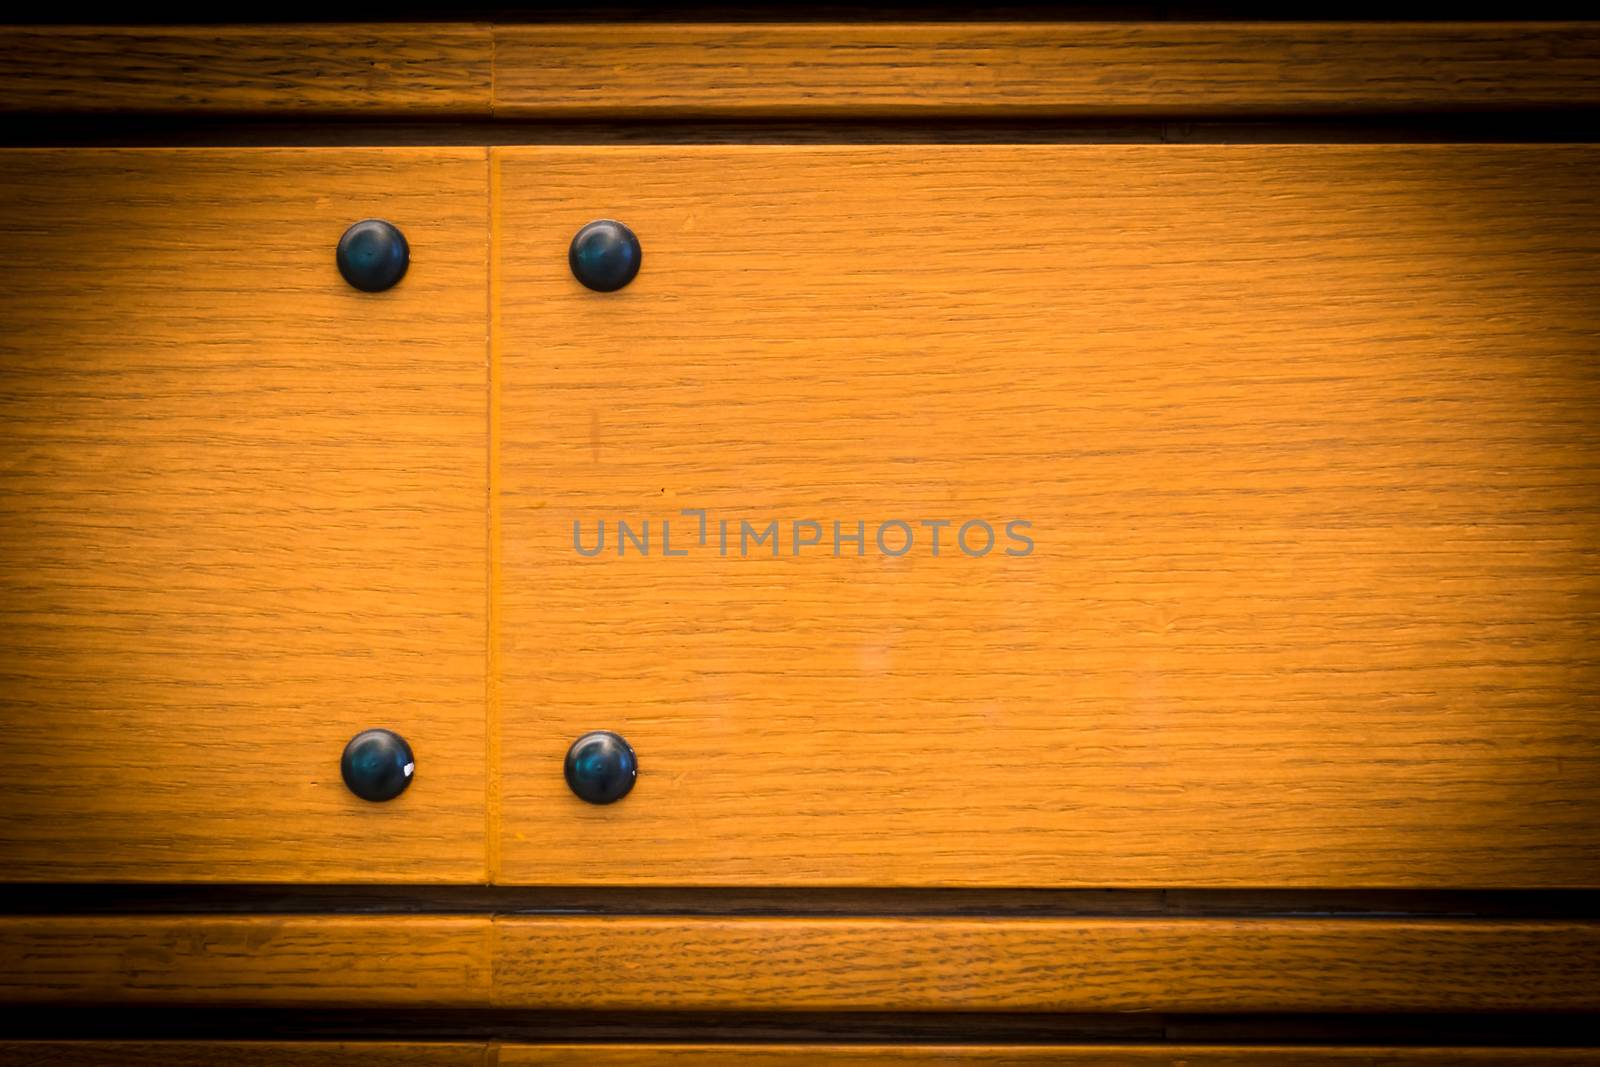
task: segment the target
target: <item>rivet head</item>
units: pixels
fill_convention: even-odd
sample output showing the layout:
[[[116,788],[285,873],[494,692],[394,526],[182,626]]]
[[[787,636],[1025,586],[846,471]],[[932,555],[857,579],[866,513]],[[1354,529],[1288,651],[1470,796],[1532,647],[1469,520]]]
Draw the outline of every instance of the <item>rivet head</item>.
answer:
[[[594,731],[579,737],[570,747],[566,757],[564,771],[567,784],[574,794],[587,802],[600,805],[613,803],[627,795],[636,783],[638,767],[634,751],[622,737],[610,731]]]
[[[414,779],[415,761],[410,745],[399,735],[390,730],[378,728],[364,731],[354,736],[345,747],[341,761],[341,774],[346,785],[355,795],[365,800],[376,802],[391,800],[405,791]]]
[[[611,292],[626,286],[639,272],[642,254],[638,239],[627,226],[612,220],[596,220],[582,227],[573,238],[569,250],[569,264],[573,274],[585,287],[600,292]]]
[[[338,242],[336,260],[341,275],[354,288],[367,292],[378,292],[386,290],[397,284],[406,273],[409,263],[409,246],[402,232],[388,221],[368,218],[349,227]]]

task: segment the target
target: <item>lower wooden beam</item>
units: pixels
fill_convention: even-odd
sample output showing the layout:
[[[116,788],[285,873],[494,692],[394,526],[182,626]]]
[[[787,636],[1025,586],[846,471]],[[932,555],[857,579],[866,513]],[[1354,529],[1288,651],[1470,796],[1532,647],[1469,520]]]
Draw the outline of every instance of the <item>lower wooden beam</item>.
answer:
[[[1579,1011],[1600,1009],[1600,923],[1576,921],[1313,919],[828,919],[518,918],[497,921],[496,1003],[505,1007],[677,1011],[1360,1012]]]
[[[1220,1013],[1571,1012],[1600,1010],[1600,922],[1585,920],[1066,918],[775,918],[282,915],[278,916],[12,916],[0,918],[0,1004],[136,1004],[334,1008],[397,1006],[554,1011],[695,1012],[877,1012]]]
[[[0,1004],[105,1003],[323,1007],[392,1006],[470,1007],[487,1005],[491,992],[492,921],[490,917],[412,916],[106,917],[26,917],[0,918]]]

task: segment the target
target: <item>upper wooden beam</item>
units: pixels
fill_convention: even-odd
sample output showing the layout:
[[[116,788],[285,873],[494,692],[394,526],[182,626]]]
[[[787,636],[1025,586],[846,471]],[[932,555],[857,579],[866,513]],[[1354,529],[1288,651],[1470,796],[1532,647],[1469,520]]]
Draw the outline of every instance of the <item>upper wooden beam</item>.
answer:
[[[740,24],[367,24],[0,28],[0,113],[259,115],[296,118],[385,116],[544,119],[837,118],[1183,116],[1251,117],[1600,107],[1600,22],[1582,22],[1251,23],[1167,22]]]
[[[553,25],[496,27],[494,108],[502,116],[650,118],[689,115],[750,117],[1083,116],[1175,113],[1237,116],[1592,106],[1600,103],[1600,22],[1562,23],[1077,23]]]
[[[156,113],[363,116],[387,115],[487,117],[490,108],[492,40],[485,25],[330,24],[326,25],[147,27],[0,27],[0,113]]]

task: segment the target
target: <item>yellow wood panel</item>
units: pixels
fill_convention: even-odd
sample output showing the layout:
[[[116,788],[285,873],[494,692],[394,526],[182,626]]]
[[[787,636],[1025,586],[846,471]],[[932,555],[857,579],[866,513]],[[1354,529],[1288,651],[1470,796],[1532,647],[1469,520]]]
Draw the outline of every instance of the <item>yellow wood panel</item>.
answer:
[[[809,116],[969,114],[1002,115],[1128,115],[1159,112],[1217,115],[1377,112],[1430,108],[1573,107],[1600,103],[1600,23],[1226,23],[1067,22],[1027,24],[969,23],[939,24],[555,24],[495,27],[494,110],[501,116],[665,115],[670,114]]]
[[[389,113],[479,115],[489,114],[492,44],[488,27],[460,24],[339,24],[331,25],[94,26],[0,27],[0,112],[100,112],[135,111],[184,113],[365,114]]]
[[[1385,1066],[1393,1064],[1493,1064],[1497,1067],[1552,1067],[1600,1063],[1600,1049],[1496,1048],[1489,1049],[1266,1046],[1248,1047],[1171,1045],[1133,1046],[1108,1045],[1011,1047],[955,1046],[766,1045],[741,1047],[724,1045],[508,1046],[498,1049],[498,1063],[504,1067],[536,1067],[581,1062],[597,1067],[652,1067],[663,1064],[730,1065],[757,1067],[826,1063],[834,1067],[876,1067],[883,1064],[977,1064],[989,1067],[1048,1064],[1092,1064],[1098,1067],[1287,1067]]]
[[[497,919],[495,998],[499,1006],[561,1010],[719,1010],[1042,1011],[1057,1012],[1578,1011],[1600,1008],[1600,924],[1567,921],[1233,920],[1160,920],[525,918]]]
[[[486,165],[482,149],[49,151],[0,153],[0,437],[0,856],[7,880],[480,881],[485,877],[484,817]],[[417,752],[416,784],[388,805],[358,801],[340,782],[339,757],[350,736],[372,725],[398,729]],[[333,250],[347,224],[370,215],[392,219],[410,238],[414,262],[402,283],[383,295],[362,294],[342,282]]]
[[[388,1067],[481,1067],[492,1062],[487,1045],[374,1042],[329,1043],[240,1041],[236,1042],[69,1042],[23,1041],[0,1043],[0,1065],[22,1067],[211,1067],[223,1064],[238,1067],[364,1067],[378,1062]]]
[[[1600,882],[1600,672],[1593,642],[1600,611],[1600,205],[1592,191],[1600,150],[1583,145],[1233,146],[548,147],[495,150],[495,697],[501,724],[501,880],[534,883],[1072,886],[1590,886]],[[591,808],[568,794],[560,770],[567,743],[595,727],[620,730],[639,752],[640,784],[621,804]],[[631,224],[645,249],[642,274],[615,295],[583,290],[566,269],[567,241],[583,223],[606,216]],[[955,548],[957,526],[989,521],[998,544],[980,559]],[[652,554],[618,553],[617,520],[652,525]],[[740,556],[741,520],[782,535]],[[602,519],[611,537],[594,559],[573,550],[574,523],[590,550]],[[1031,554],[1004,533],[1009,520],[1030,520]],[[865,549],[832,538],[866,522]],[[924,520],[948,521],[937,558]]]
[[[489,917],[406,916],[124,917],[7,917],[0,920],[0,1001],[22,1004],[192,1004],[242,1006],[360,1007],[386,1005],[480,1007],[488,1002],[492,978],[492,931]]]

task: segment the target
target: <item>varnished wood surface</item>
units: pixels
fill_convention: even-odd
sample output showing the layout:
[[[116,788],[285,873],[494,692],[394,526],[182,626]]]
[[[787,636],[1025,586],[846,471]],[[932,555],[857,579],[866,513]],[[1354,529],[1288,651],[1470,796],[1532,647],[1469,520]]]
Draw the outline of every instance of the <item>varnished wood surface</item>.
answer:
[[[204,919],[109,916],[96,917],[0,919],[0,1004],[100,1003],[235,1006],[270,1005],[310,1008],[387,1005],[480,1007],[488,1002],[492,987],[493,939],[490,920],[481,917],[279,916]]]
[[[1600,23],[1275,23],[1067,22],[1036,24],[563,24],[495,27],[494,111],[497,116],[668,116],[672,114],[810,116],[974,114],[994,115],[1267,114],[1594,106],[1600,102]]]
[[[1586,146],[966,146],[495,148],[495,700],[501,738],[497,880],[509,883],[764,885],[1582,887],[1600,884],[1600,672],[1593,641],[1600,610],[1600,210],[1591,182],[1600,153]],[[596,727],[621,731],[640,754],[639,786],[619,805],[591,808],[569,795],[559,770],[569,740]],[[584,291],[565,269],[566,244],[582,223],[622,218],[642,239],[645,268],[625,291]],[[927,546],[893,559],[873,546],[873,526],[888,519],[994,522],[1000,547],[980,560]],[[792,551],[792,521],[869,522],[865,549]],[[738,558],[739,522],[777,519],[785,544]],[[616,519],[652,523],[655,553],[617,555]],[[1003,556],[1008,519],[1031,520],[1032,555]],[[601,518],[612,538],[595,559],[573,551],[574,521],[590,549]],[[689,507],[708,510],[710,546],[699,547]],[[683,558],[662,558],[662,520],[671,522]],[[732,523],[731,555],[717,555],[718,521]]]
[[[482,149],[41,151],[0,153],[0,463],[0,849],[6,880],[474,882],[484,881],[485,402],[486,176]],[[358,800],[341,783],[338,760],[348,738],[370,726],[392,727],[411,740],[419,763],[413,787],[382,806]],[[409,236],[414,258],[403,283],[383,295],[359,294],[338,276],[333,248],[351,221],[388,217]]]
[[[1550,922],[1323,920],[1124,920],[503,918],[496,921],[495,1000],[499,1006],[556,1010],[993,1011],[1100,1012],[1593,1011],[1600,1007],[1600,924]]]
[[[25,1041],[0,1043],[0,1064],[4,1067],[223,1067],[369,1067],[377,1063],[389,1067],[492,1067],[494,1062],[490,1045],[383,1042],[240,1042],[47,1042]]]
[[[1215,1046],[1045,1046],[1037,1047],[816,1045],[737,1047],[709,1045],[601,1046],[562,1046],[534,1047],[509,1045],[496,1050],[502,1067],[552,1067],[580,1061],[598,1067],[652,1067],[663,1064],[735,1064],[741,1067],[782,1067],[786,1065],[826,1063],[835,1067],[876,1067],[883,1064],[976,1064],[985,1067],[1050,1064],[1077,1064],[1109,1067],[1309,1067],[1356,1065],[1367,1067],[1413,1064],[1493,1064],[1499,1067],[1556,1067],[1600,1062],[1600,1051],[1590,1049],[1345,1048],[1286,1046],[1235,1047]]]
[[[425,115],[488,116],[490,103],[492,44],[487,26],[460,24],[333,24],[98,27],[0,27],[0,112],[231,114]]]
[[[600,117],[1121,116],[1145,114],[1268,115],[1595,107],[1600,101],[1600,22],[1259,22],[691,23],[555,23],[493,26],[473,23],[136,26],[15,26],[0,28],[0,111],[75,114],[526,117],[563,119]]]
[[[1374,1012],[1591,1011],[1600,1006],[1600,926],[1579,921],[1274,919],[756,919],[269,915],[249,917],[151,916],[36,916],[0,918],[0,1003],[279,1006],[334,1009],[391,1005],[543,1011],[724,1012]]]
[[[1592,209],[1580,182],[1594,150],[1568,147],[1273,148],[542,149],[504,153],[499,308],[503,643],[507,881],[769,884],[1593,884],[1592,659],[1582,637],[1594,617]],[[13,803],[0,823],[13,878],[480,880],[481,577],[481,152],[12,152],[7,158],[8,276],[7,719]],[[680,504],[865,510],[892,503],[1038,506],[1067,532],[1041,575],[834,560],[677,560],[574,561],[548,498],[652,507],[666,488]],[[362,298],[337,282],[327,250],[345,221],[366,213],[428,218],[413,275],[394,294]],[[357,804],[332,773],[342,740],[376,718],[428,741],[420,785],[392,807]],[[646,785],[615,809],[581,809],[556,773],[569,737],[598,724],[623,726],[645,754]],[[578,291],[560,257],[577,222],[615,208],[648,234],[649,270],[614,298]],[[1052,234],[1051,253],[994,265],[993,239],[1015,215]],[[615,470],[596,465],[614,409],[643,462]],[[990,633],[954,645],[902,618],[988,619]],[[690,378],[634,380],[641,367],[685,365]],[[651,615],[658,594],[711,616]],[[428,576],[396,608],[393,574]],[[902,238],[876,262],[862,232]],[[579,613],[592,594],[633,616]],[[516,187],[518,166],[539,168],[544,185]],[[822,672],[791,671],[798,647]],[[1054,348],[1063,321],[1081,349]],[[397,828],[415,848],[384,852]]]

